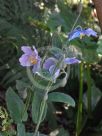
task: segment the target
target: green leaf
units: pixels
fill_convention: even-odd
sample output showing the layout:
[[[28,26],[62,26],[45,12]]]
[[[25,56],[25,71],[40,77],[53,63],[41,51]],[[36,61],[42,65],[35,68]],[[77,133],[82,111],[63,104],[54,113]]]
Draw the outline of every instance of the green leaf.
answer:
[[[98,61],[98,56],[96,50],[90,49],[83,49],[82,52],[83,56],[83,60],[87,62],[88,63],[93,63]]]
[[[56,57],[57,54],[61,56],[63,56],[63,52],[60,48],[56,47],[53,46],[49,51],[51,55],[52,55]]]
[[[56,33],[53,33],[52,40],[52,45],[55,47],[62,48],[62,45],[61,38],[58,32],[54,32]]]
[[[28,76],[30,80],[34,87],[39,88],[38,91],[40,89],[41,90],[45,90],[47,85],[48,85],[49,81],[52,81],[50,79],[52,78],[48,77],[47,73],[43,74],[45,73],[42,74],[42,72],[40,76],[36,74],[35,76],[32,76],[32,72],[28,67],[27,72]],[[60,87],[62,83],[62,80],[57,80],[59,81],[55,81],[57,82],[55,83],[51,86],[50,91],[55,90],[55,89]],[[46,81],[45,78],[45,74],[46,76]]]
[[[27,133],[26,136],[34,136],[34,133]],[[40,134],[38,135],[41,136],[46,136],[48,135]]]
[[[53,103],[52,102],[48,102],[48,109],[46,118],[48,122],[48,125],[51,130],[55,130],[53,129],[57,128],[57,118],[55,114],[53,114],[57,111],[56,110]]]
[[[58,136],[70,136],[69,132],[67,131],[63,128],[62,127],[59,131],[59,132]]]
[[[49,101],[56,102],[62,102],[68,104],[70,106],[75,107],[75,102],[72,97],[66,94],[57,92],[51,92],[53,93],[49,93],[48,98]]]
[[[91,100],[92,110],[94,110],[97,104],[98,103],[102,96],[102,94],[101,90],[98,89],[100,88],[98,88],[93,84],[91,88],[91,93],[92,91],[91,96]],[[88,107],[87,102],[88,104],[87,99],[87,93],[85,93],[83,99],[84,103],[86,107],[87,109]]]
[[[31,133],[27,133],[26,136],[33,136],[35,134]]]
[[[8,88],[7,92],[6,93],[6,97],[7,107],[13,120],[17,123],[21,123],[22,121],[26,121],[27,119],[27,113],[26,110],[23,116],[24,108],[25,107],[23,102],[18,95],[14,92],[12,88]]]
[[[5,131],[5,134],[3,131],[1,134],[0,132],[0,136],[8,136],[8,135]]]
[[[62,26],[63,25],[66,29],[67,27],[67,26],[63,18],[61,18],[60,14],[55,12],[53,12],[49,17],[48,21],[47,22],[48,27],[52,30],[50,31],[54,31],[58,26]]]
[[[34,123],[37,123],[38,121],[41,110],[42,98],[43,100],[43,95],[38,92],[34,92],[34,94],[32,104],[32,118]],[[42,118],[42,122],[43,121],[46,115],[47,111],[47,104],[46,102],[44,113]]]
[[[74,45],[78,47],[82,53],[82,60],[88,63],[93,63],[98,61],[98,57],[97,50],[98,46],[97,43],[92,40],[92,38],[85,36],[87,37],[82,37],[84,38],[80,40],[79,38],[72,41],[71,40],[71,45]]]
[[[24,124],[20,123],[18,124],[17,125],[17,136],[26,136],[25,128]]]
[[[16,83],[16,89],[17,89],[19,94],[21,97],[21,98],[25,99],[27,96],[27,89],[30,88],[30,84],[25,82],[21,80],[17,80]]]
[[[16,87],[18,91],[20,91],[24,90],[24,89],[29,87],[29,84],[21,80],[16,80]]]
[[[44,90],[46,89],[46,87],[48,85],[50,79],[51,79],[47,73],[44,73],[44,71],[42,71],[40,72],[40,76],[36,74],[35,76],[32,75],[32,71],[29,68],[27,70],[28,77],[33,85],[34,87],[39,88],[39,89]],[[47,76],[45,77],[45,75]],[[47,78],[45,79],[45,78]],[[47,80],[46,80],[47,79]],[[48,80],[49,79],[49,80]]]

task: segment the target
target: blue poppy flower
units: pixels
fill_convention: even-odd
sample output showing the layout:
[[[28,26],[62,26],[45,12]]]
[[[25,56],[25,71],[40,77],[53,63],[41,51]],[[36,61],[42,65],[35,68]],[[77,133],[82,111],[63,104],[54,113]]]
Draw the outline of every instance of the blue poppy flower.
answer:
[[[82,38],[84,36],[92,36],[97,37],[97,33],[93,30],[90,28],[86,29],[82,29],[79,27],[73,30],[73,31],[68,34],[68,40],[70,41],[74,39],[79,37]]]
[[[63,59],[61,63],[58,65],[59,61],[59,60],[53,57],[49,57],[51,58],[46,59],[43,65],[43,67],[44,69],[49,71],[49,72],[53,77],[54,82],[56,79],[56,77],[57,79],[60,74],[60,70],[63,69],[64,65],[69,64],[69,65],[72,64],[80,63],[81,62],[77,59],[73,57],[74,58],[67,58]]]
[[[32,51],[31,47],[27,46],[22,46],[21,49],[24,53],[19,59],[19,61],[21,65],[21,66],[25,67],[29,67],[32,66],[33,68],[32,70],[34,74],[35,73],[38,71],[39,71],[41,59],[40,58],[38,55],[38,52],[34,46],[33,45],[33,49]]]

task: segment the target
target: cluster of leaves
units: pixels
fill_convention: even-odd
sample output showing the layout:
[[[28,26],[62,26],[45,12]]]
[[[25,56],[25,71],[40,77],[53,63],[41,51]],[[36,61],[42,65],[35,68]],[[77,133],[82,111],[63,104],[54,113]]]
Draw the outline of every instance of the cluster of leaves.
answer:
[[[13,0],[12,2],[9,0],[0,0],[0,26],[1,24],[0,31],[0,80],[1,78],[0,84],[6,88],[11,85],[14,88],[9,88],[6,93],[6,97],[7,107],[11,117],[17,125],[17,131],[15,135],[31,136],[35,134],[26,132],[24,124],[28,120],[28,115],[27,111],[31,105],[32,119],[35,124],[38,122],[38,119],[42,102],[42,97],[44,92],[32,86],[28,79],[24,70],[19,66],[18,62],[18,58],[20,54],[20,46],[23,44],[34,44],[38,47],[42,47],[48,45],[54,46],[52,52],[59,48],[61,49],[66,39],[65,36],[71,29],[75,21],[77,14],[72,12],[72,10],[67,0],[63,1],[64,0],[58,0],[58,2],[50,0],[49,2],[43,1],[44,5],[44,9],[40,9],[41,1],[25,0]],[[98,60],[98,54],[102,54],[102,41],[100,37],[98,44],[94,42],[93,38],[85,38],[81,40],[83,41],[76,40],[72,42],[70,47],[68,47],[68,53],[70,57],[76,54],[76,57],[80,58],[88,64],[92,63],[96,63]],[[56,118],[53,112],[55,112],[55,108],[51,102],[61,102],[69,105],[73,107],[75,106],[74,100],[68,95],[62,93],[54,92],[50,92],[48,98],[48,99],[44,113],[43,120],[46,116],[49,123],[52,128],[52,125],[54,130],[57,126]],[[95,107],[102,95],[101,91],[95,86],[93,81],[91,88],[93,92],[92,96],[92,100],[93,110]],[[67,136],[70,134],[63,129],[57,134],[61,136],[63,135]],[[73,70],[77,78],[79,75],[76,67],[71,69],[73,75]],[[87,112],[87,107],[86,92],[83,97],[84,97],[84,103],[86,107]],[[83,19],[79,19],[78,24],[86,25],[81,23]],[[7,136],[8,134],[5,132],[0,134],[0,135]],[[93,98],[97,95],[96,102]],[[86,76],[84,76],[84,80],[86,83]],[[69,87],[69,85],[65,92],[66,94]],[[24,103],[23,100],[27,100],[27,103]],[[46,135],[40,134],[40,136],[44,136]],[[49,118],[52,118],[52,123],[51,121]],[[74,124],[75,122],[74,118],[73,120]],[[15,85],[15,80],[16,82],[16,88]],[[9,135],[14,135],[14,133]],[[29,99],[30,96],[31,102]],[[75,84],[74,82],[71,84]],[[81,52],[83,55],[82,57]],[[47,112],[48,109],[48,114]]]
[[[26,81],[30,84],[27,78],[24,69],[22,72],[22,70],[18,63],[18,56],[20,55],[19,51],[19,47],[23,44],[31,44],[36,43],[36,46],[45,46],[50,44],[50,42],[49,37],[51,40],[50,32],[52,31],[52,27],[51,29],[48,24],[44,24],[42,20],[45,20],[45,15],[46,13],[41,10],[36,6],[36,2],[33,3],[33,0],[31,0],[19,1],[19,0],[11,2],[8,0],[1,0],[0,3],[0,26],[1,24],[0,33],[0,45],[1,43],[0,50],[0,76],[2,80],[0,82],[3,87],[6,88],[11,85],[14,89],[15,88],[14,83],[17,79],[22,79],[20,80]],[[10,115],[14,122],[17,123],[17,134],[24,135],[26,135],[24,126],[21,121],[27,121],[27,109],[25,109],[25,105],[23,101],[21,99],[12,89],[8,89],[6,96],[7,106],[10,113]],[[32,116],[34,123],[37,123],[37,117],[39,116],[39,112],[41,104],[41,97],[35,92],[33,95],[34,97],[32,101]],[[64,102],[73,105],[71,106],[75,106],[75,104],[72,98],[63,94],[59,94],[55,93],[57,94],[50,94],[52,95],[48,98],[52,100],[50,101],[55,101]],[[18,91],[21,95],[22,96],[23,91],[26,90],[27,84],[26,87],[22,88],[22,81],[18,87],[19,87]],[[7,133],[7,131],[6,131],[1,134],[2,135],[13,135],[15,134]],[[25,116],[23,117],[21,112],[25,112]],[[56,43],[56,39],[53,39],[53,45],[55,41]],[[58,95],[58,100],[54,97]],[[49,5],[51,4],[46,4],[50,9]],[[66,131],[61,131],[62,134]],[[33,135],[28,133],[27,133],[27,135]],[[72,103],[67,102],[68,100]],[[53,3],[52,5],[51,9],[53,7]],[[40,5],[40,2],[37,3]],[[43,15],[44,17],[41,16]],[[53,26],[53,21],[52,24]]]

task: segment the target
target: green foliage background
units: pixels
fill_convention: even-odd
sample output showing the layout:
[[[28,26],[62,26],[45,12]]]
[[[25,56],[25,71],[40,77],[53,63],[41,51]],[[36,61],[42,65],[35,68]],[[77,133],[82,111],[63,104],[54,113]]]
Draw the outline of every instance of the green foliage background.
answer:
[[[26,71],[20,65],[18,60],[21,55],[21,49],[20,49],[22,45],[27,45],[31,46],[34,45],[38,48],[42,47],[46,48],[48,46],[54,46],[62,48],[63,44],[62,43],[66,41],[65,34],[67,35],[71,30],[76,19],[78,15],[77,5],[73,5],[72,1],[64,0],[28,0],[0,0],[0,86],[6,89],[10,86],[14,89],[18,90],[18,92],[26,87],[28,89],[30,84],[27,76]],[[94,40],[90,38],[86,38],[81,42],[78,40],[72,42],[71,44],[74,45],[78,49],[77,52],[80,53],[80,49],[84,55],[82,59],[88,63],[98,62],[98,54],[102,54],[102,39],[100,36],[98,43]],[[90,27],[95,28],[95,24],[92,18],[91,20],[90,17],[91,10],[87,6],[87,1],[85,1],[83,10],[79,19],[75,26],[80,25],[83,27]],[[73,94],[77,103],[77,96],[73,90],[77,88],[78,76],[78,68],[72,67],[69,81],[71,83],[64,88],[64,92],[67,93]],[[56,117],[52,116],[51,109],[53,112],[55,109],[51,103],[49,103],[51,110],[48,109],[48,113],[47,118],[51,127],[55,125],[54,130],[56,127],[56,120],[55,122]],[[97,83],[101,87],[102,75],[99,73],[95,73],[92,71],[93,78],[99,79],[101,80]],[[25,131],[23,124],[18,124],[18,130],[21,125],[21,132]],[[65,133],[65,135],[69,135],[65,130],[61,130],[61,136]],[[69,112],[65,112],[66,116],[68,117],[70,111],[72,113],[73,110],[69,110]],[[98,90],[96,86],[92,85],[92,90]],[[74,115],[72,114],[71,120],[75,123]],[[53,123],[49,120],[49,116],[52,117]],[[33,119],[36,123],[37,118],[33,116]],[[93,92],[93,96],[95,96],[97,91]],[[84,80],[86,84],[86,76],[84,76]],[[97,97],[102,94],[99,89],[99,94]],[[19,99],[17,95],[15,94],[13,95]],[[93,101],[93,106],[97,104]],[[21,108],[23,104],[20,99],[20,103],[22,103]],[[22,83],[27,81],[27,84]],[[96,82],[94,81],[91,83],[93,84]],[[73,91],[71,92],[67,90],[71,90]],[[76,110],[74,113],[76,116]],[[36,107],[33,110],[35,111]],[[101,65],[101,61],[99,65]],[[36,114],[38,117],[37,113]]]

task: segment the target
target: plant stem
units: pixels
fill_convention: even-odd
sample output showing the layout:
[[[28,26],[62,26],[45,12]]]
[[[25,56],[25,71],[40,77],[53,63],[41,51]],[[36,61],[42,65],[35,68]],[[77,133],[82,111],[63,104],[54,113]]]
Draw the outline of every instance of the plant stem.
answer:
[[[79,5],[80,3],[80,10],[78,15],[72,27],[71,31],[73,31],[73,30],[77,23],[81,15],[82,11],[83,4],[83,0],[80,0]]]
[[[38,131],[42,118],[44,111],[46,103],[46,101],[47,100],[43,99],[42,104],[41,111],[37,125],[35,131],[34,136],[37,136]]]
[[[91,109],[92,111],[91,106],[91,80],[90,71],[90,67],[88,63],[87,65],[87,83],[88,87],[87,94],[87,98],[88,112],[88,116],[90,119],[91,115]]]
[[[82,121],[82,110],[83,96],[83,63],[81,63],[80,66],[80,84],[79,97],[78,110],[77,117],[76,130],[76,136],[79,136],[81,131]]]
[[[31,92],[29,90],[28,94],[24,108],[24,109],[21,116],[22,116],[22,119],[29,106],[30,101],[31,97]]]
[[[34,136],[38,136],[38,132],[39,128],[43,115],[45,108],[48,95],[48,93],[50,89],[50,88],[52,85],[52,83],[50,81],[49,83],[46,90],[45,94],[42,101],[41,107],[41,111],[37,125],[35,131]]]

